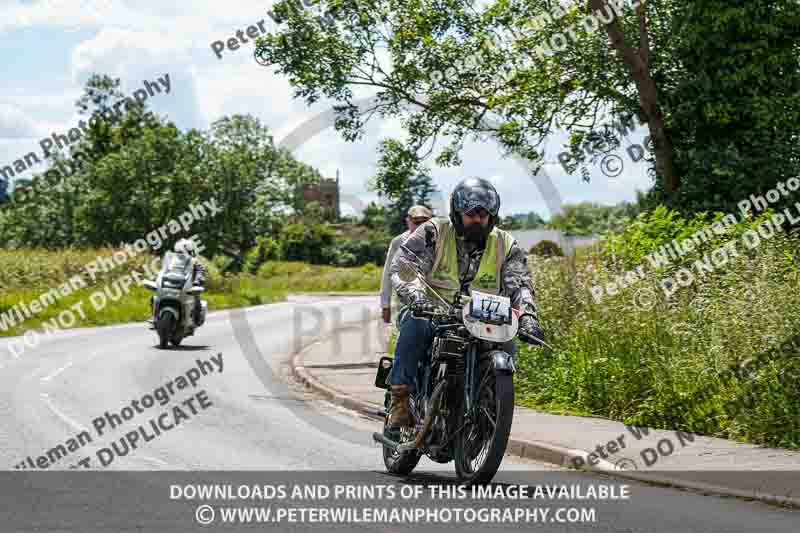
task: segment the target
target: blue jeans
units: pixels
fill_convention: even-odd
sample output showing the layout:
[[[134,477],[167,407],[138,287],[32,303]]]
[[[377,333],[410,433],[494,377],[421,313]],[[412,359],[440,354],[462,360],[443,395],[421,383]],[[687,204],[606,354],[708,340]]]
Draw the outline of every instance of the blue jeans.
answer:
[[[399,332],[395,350],[394,364],[391,371],[390,380],[391,385],[409,385],[414,391],[418,363],[421,356],[425,355],[433,339],[433,329],[428,318],[416,318],[406,306],[400,312],[397,319],[397,325]]]
[[[406,306],[398,315],[397,324],[399,332],[395,350],[394,364],[391,371],[390,380],[390,385],[410,385],[410,391],[414,393],[418,362],[423,355],[427,358],[427,351],[433,340],[433,328],[429,319],[425,318],[416,318]],[[516,347],[514,339],[504,344],[503,348],[507,353],[516,354]]]

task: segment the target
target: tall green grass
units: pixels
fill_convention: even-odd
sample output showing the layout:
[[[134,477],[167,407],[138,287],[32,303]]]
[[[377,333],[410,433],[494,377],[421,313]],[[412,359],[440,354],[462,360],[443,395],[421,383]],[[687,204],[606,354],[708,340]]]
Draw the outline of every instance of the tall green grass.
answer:
[[[80,275],[88,286],[64,296],[28,319],[4,330],[0,327],[0,336],[22,335],[27,329],[37,329],[57,318],[59,314],[80,302],[85,318],[76,313],[77,320],[71,327],[99,326],[132,321],[142,321],[149,318],[151,291],[135,286],[117,301],[107,300],[108,304],[99,311],[94,308],[89,299],[91,294],[103,290],[108,285],[134,270],[143,273],[145,264],[154,258],[150,255],[140,254],[104,273],[99,273],[93,281],[82,268],[99,256],[111,257],[116,249],[110,248],[53,251],[37,249],[0,250],[0,313],[4,313],[20,302],[27,304],[51,288],[57,288],[73,276]],[[203,261],[207,268],[206,292],[202,295],[209,303],[210,310],[265,304],[284,300],[289,293],[302,292],[378,292],[380,284],[380,268],[371,264],[357,268],[341,268],[311,265],[298,262],[271,262],[263,264],[257,274],[223,275],[212,261]]]
[[[648,278],[596,302],[589,291],[595,283],[608,281],[632,265],[617,265],[594,254],[577,258],[530,259],[543,327],[554,352],[549,358],[542,349],[522,347],[516,381],[520,403],[545,410],[604,416],[633,424],[682,430],[787,448],[800,448],[800,358],[798,353],[775,353],[748,375],[727,382],[720,379],[727,369],[783,343],[800,332],[800,278],[797,273],[799,238],[779,233],[760,246],[699,279],[667,299],[658,282],[665,276],[673,275],[677,266],[654,273],[647,263]],[[763,218],[739,226],[734,234],[721,240],[740,237],[742,232],[762,222]],[[634,303],[650,301],[641,295],[647,293],[657,296],[652,306]]]

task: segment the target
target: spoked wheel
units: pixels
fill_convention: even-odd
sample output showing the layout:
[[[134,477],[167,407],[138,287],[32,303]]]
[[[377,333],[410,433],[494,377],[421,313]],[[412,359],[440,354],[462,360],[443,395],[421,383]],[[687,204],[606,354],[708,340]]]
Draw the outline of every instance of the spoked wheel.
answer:
[[[480,384],[478,398],[471,417],[467,417],[466,413],[461,416],[463,428],[456,437],[455,450],[455,462],[456,472],[460,480],[468,485],[489,483],[497,472],[504,456],[513,419],[514,399],[513,376],[509,374],[497,374],[490,368],[485,372]]]
[[[421,457],[421,452],[417,450],[413,450],[405,452],[397,452],[390,449],[385,446],[382,446],[384,464],[389,472],[396,475],[409,475],[417,465]],[[400,442],[403,443],[409,442],[414,440],[416,433],[414,427],[409,427],[400,429]],[[388,432],[388,422],[390,413],[387,413],[384,422],[383,434],[393,440],[397,440],[397,434]],[[413,399],[409,400],[413,420],[415,411]]]

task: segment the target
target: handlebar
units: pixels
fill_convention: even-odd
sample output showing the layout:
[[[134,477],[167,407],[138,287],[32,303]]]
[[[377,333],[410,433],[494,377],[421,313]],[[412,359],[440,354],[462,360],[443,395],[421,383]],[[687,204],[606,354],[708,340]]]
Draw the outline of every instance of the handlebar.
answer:
[[[425,308],[421,309],[411,308],[412,315],[418,318],[428,318],[440,321],[450,320],[459,324],[462,324],[462,317],[460,311],[444,312],[434,309],[429,309]]]

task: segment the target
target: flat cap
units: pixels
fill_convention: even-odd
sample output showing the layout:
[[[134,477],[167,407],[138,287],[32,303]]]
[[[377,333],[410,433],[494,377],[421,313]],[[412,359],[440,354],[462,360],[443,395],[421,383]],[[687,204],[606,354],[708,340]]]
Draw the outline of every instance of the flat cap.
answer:
[[[420,205],[417,205],[412,207],[408,210],[407,215],[412,218],[425,218],[429,219],[433,217],[431,210],[424,206]]]

